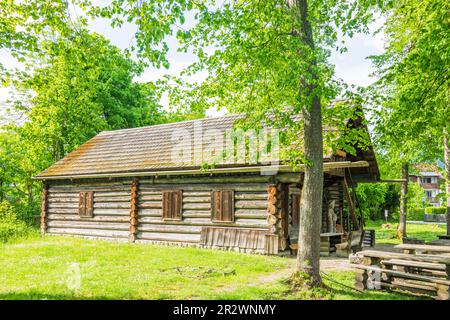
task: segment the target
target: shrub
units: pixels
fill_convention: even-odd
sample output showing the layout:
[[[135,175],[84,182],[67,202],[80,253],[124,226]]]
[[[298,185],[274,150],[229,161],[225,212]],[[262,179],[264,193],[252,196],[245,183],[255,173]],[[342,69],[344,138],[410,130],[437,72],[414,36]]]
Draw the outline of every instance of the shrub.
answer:
[[[424,210],[423,208],[412,208],[408,210],[407,215],[407,220],[414,221],[421,221],[423,220]]]
[[[446,214],[447,212],[447,207],[426,207],[425,212],[427,214]]]
[[[0,242],[6,242],[11,239],[14,238],[26,236],[30,234],[32,230],[24,221],[18,219],[18,215],[14,207],[5,201],[0,203]]]

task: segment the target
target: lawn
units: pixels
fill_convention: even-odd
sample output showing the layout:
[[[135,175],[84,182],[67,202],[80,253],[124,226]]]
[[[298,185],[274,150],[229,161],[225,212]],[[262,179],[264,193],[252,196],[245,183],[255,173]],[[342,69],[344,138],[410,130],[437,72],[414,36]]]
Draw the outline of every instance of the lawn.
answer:
[[[417,224],[407,223],[407,237],[416,238],[421,240],[430,241],[438,239],[438,235],[442,235],[446,234],[446,225],[430,224]],[[400,240],[395,237],[395,234],[397,229],[398,223],[394,222],[374,221],[367,221],[365,228],[368,229],[374,229],[376,234],[376,243],[393,244],[399,244]]]
[[[354,275],[352,271],[327,270],[324,276],[325,283],[329,286],[329,290],[320,290],[316,292],[303,292],[293,295],[286,281],[295,263],[295,259],[289,258],[244,254],[203,249],[158,246],[141,244],[133,244],[67,237],[46,236],[22,240],[0,245],[0,299],[353,299],[407,299],[412,297],[396,293],[370,291],[360,292],[353,290]]]

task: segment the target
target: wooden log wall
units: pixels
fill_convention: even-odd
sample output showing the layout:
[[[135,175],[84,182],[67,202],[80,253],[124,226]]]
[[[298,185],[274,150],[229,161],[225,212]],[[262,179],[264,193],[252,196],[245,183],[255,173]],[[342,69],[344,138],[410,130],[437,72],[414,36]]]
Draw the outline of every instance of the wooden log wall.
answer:
[[[237,177],[229,176],[219,178],[215,177],[161,178],[142,178],[139,185],[138,214],[139,231],[137,235],[137,241],[157,243],[166,242],[184,244],[199,244],[202,228],[213,226],[222,227],[226,226],[253,229],[261,229],[267,232],[269,228],[267,220],[267,198],[268,178],[259,176],[247,176]],[[211,192],[216,189],[223,189],[234,190],[234,213],[235,217],[234,222],[211,222]],[[162,191],[172,189],[183,189],[182,216],[181,221],[162,220]]]
[[[287,212],[282,212],[282,184],[266,176],[243,175],[239,176],[165,177],[146,177],[123,179],[87,179],[75,181],[56,181],[48,182],[43,194],[41,222],[42,230],[50,234],[76,235],[88,237],[116,239],[133,242],[146,242],[184,246],[188,245],[199,246],[203,227],[227,227],[256,230],[265,236],[263,252],[274,254],[286,249],[289,236],[285,230],[291,231],[293,222],[292,207],[299,205],[290,203],[294,195],[300,192],[297,184],[290,184],[286,201],[288,208]],[[213,222],[211,218],[211,194],[213,190],[234,190],[234,222]],[[182,220],[162,220],[162,193],[166,190],[182,190]],[[94,206],[93,217],[80,217],[78,210],[80,192],[94,191]],[[327,192],[330,198],[337,198],[336,210],[342,211],[339,184],[332,184]],[[262,248],[262,241],[258,246],[258,250]],[[282,214],[287,215],[282,220]]]
[[[46,212],[46,232],[51,234],[74,235],[97,238],[121,239],[126,241],[129,237],[130,215],[131,179],[99,180],[92,179],[80,181],[59,181],[49,182]],[[79,192],[94,191],[94,206],[93,217],[80,217],[78,212],[79,198]]]

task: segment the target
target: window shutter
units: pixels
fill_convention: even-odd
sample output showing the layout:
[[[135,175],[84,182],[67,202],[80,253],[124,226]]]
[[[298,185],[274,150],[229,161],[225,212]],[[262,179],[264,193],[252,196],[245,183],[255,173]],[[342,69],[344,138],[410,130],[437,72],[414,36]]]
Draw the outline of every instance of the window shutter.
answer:
[[[221,221],[222,216],[221,213],[221,191],[212,191],[211,197],[212,199],[211,200],[212,220],[215,221]]]
[[[78,212],[80,217],[81,217],[85,216],[86,212],[86,193],[84,192],[80,192],[79,195],[79,210]]]
[[[94,192],[92,191],[88,192],[86,192],[85,203],[86,203],[85,214],[86,217],[93,217],[94,205]]]
[[[181,220],[182,212],[182,191],[180,190],[172,190],[170,191],[163,191],[163,201],[162,205],[163,209],[163,219],[172,219]]]
[[[79,195],[79,210],[78,212],[80,217],[93,217],[94,203],[94,194],[93,190],[88,192],[80,192]]]
[[[211,192],[211,217],[213,221],[234,222],[234,190],[216,190]]]
[[[231,190],[223,190],[225,191],[221,191],[222,199],[221,205],[222,207],[222,221],[230,222],[234,222],[234,192]]]
[[[181,220],[182,212],[182,190],[172,191],[173,216],[174,220],[175,219]]]

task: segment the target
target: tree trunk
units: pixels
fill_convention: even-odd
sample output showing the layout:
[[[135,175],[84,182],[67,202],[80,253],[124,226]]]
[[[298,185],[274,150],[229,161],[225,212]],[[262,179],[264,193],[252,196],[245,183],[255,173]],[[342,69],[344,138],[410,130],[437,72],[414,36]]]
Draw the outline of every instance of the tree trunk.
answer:
[[[298,250],[296,270],[292,278],[306,276],[307,280],[303,285],[312,286],[321,286],[321,281],[319,265],[320,261],[320,237],[323,188],[323,145],[321,103],[314,81],[319,77],[315,74],[314,41],[309,16],[307,0],[289,0],[287,2],[295,17],[300,23],[300,29],[298,35],[304,45],[310,48],[312,55],[309,68],[306,75],[301,75],[301,86],[299,96],[300,100],[303,104],[302,111],[304,122],[304,157],[308,162],[305,168],[305,172],[300,203]]]
[[[446,192],[446,196],[447,216],[447,235],[450,235],[450,141],[449,132],[445,129],[444,136],[444,148],[445,170],[445,174]]]
[[[397,236],[400,240],[401,239],[406,236],[406,228],[407,206],[407,194],[408,190],[409,172],[409,163],[403,163],[402,166],[402,179],[407,181],[406,182],[402,182],[401,188],[400,207],[400,219],[397,231]]]

